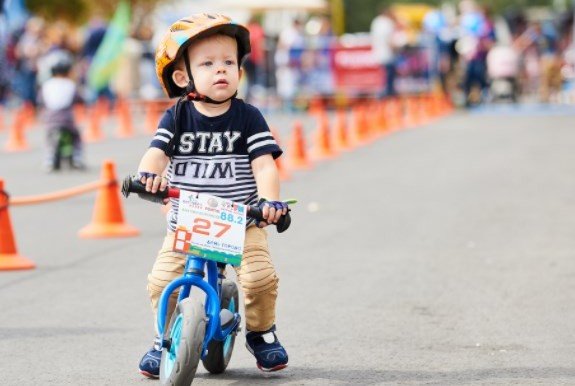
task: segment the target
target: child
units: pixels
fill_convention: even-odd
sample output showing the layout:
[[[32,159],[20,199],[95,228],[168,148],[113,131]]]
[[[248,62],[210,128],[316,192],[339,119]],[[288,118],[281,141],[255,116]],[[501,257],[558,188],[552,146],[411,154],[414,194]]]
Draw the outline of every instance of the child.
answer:
[[[263,371],[281,370],[287,366],[288,356],[275,334],[275,306],[278,280],[269,255],[266,232],[260,228],[276,222],[287,213],[287,205],[279,201],[279,178],[274,159],[283,153],[270,133],[267,123],[256,108],[236,98],[238,85],[242,72],[240,65],[250,51],[249,33],[245,27],[233,23],[228,17],[220,15],[198,14],[176,21],[169,29],[156,51],[156,69],[159,80],[169,97],[180,97],[176,104],[164,113],[156,133],[138,168],[141,179],[148,191],[164,190],[167,185],[210,194],[251,205],[260,205],[266,220],[256,225],[252,221],[247,225],[244,253],[240,267],[235,268],[244,295],[246,326],[246,347],[256,357],[257,365]],[[179,201],[171,200],[172,208],[168,215],[168,231],[148,279],[148,290],[155,316],[162,291],[169,282],[183,273],[186,256],[172,251]],[[139,368],[141,373],[149,377],[158,377],[161,353],[157,338],[155,344],[142,358]],[[169,315],[174,308],[177,296],[170,299]],[[264,196],[268,201],[259,201]]]
[[[47,159],[45,165],[46,171],[51,172],[60,168],[59,141],[64,132],[70,136],[72,144],[71,167],[75,169],[84,169],[82,145],[80,133],[76,125],[73,112],[73,105],[81,101],[76,84],[70,77],[73,63],[72,57],[68,53],[59,51],[53,53],[46,61],[51,63],[51,77],[42,84],[40,92],[40,101],[44,108],[42,118],[47,134]]]

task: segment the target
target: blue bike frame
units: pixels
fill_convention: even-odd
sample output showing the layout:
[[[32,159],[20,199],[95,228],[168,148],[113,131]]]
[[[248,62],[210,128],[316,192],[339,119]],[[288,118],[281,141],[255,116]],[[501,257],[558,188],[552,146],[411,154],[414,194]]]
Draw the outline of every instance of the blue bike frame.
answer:
[[[172,293],[181,287],[178,302],[190,296],[192,287],[196,287],[202,290],[206,295],[206,300],[205,309],[208,320],[203,344],[202,359],[207,352],[207,346],[212,339],[222,341],[226,339],[230,333],[236,329],[240,322],[240,314],[235,311],[233,323],[223,329],[221,328],[220,313],[221,308],[220,299],[221,286],[218,279],[218,270],[216,261],[207,260],[193,255],[188,255],[185,271],[183,276],[174,280],[167,285],[163,291],[159,303],[157,321],[157,327],[163,342],[164,340],[164,327],[166,324],[169,298]],[[208,281],[204,280],[203,274],[207,266]]]

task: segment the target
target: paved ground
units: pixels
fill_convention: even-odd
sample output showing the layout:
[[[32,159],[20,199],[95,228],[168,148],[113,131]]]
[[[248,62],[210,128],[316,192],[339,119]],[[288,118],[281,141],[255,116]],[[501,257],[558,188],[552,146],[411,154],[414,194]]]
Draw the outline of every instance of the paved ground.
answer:
[[[210,376],[200,368],[195,383],[220,385],[275,384],[434,384],[441,385],[486,384],[554,385],[575,383],[575,330],[575,237],[575,164],[573,110],[543,114],[528,107],[519,114],[501,110],[454,115],[424,127],[398,132],[293,176],[284,186],[284,197],[298,197],[301,203],[294,210],[294,227],[284,235],[271,235],[272,250],[281,280],[278,320],[279,335],[290,353],[290,368],[272,376],[259,373],[240,336],[228,371],[222,376]],[[10,208],[20,253],[39,264],[33,271],[0,272],[0,373],[1,385],[126,385],[158,383],[142,379],[136,371],[137,362],[150,343],[153,329],[145,291],[146,279],[165,227],[159,207],[136,199],[124,202],[127,221],[141,230],[141,237],[99,241],[78,239],[76,232],[90,222],[95,195],[91,194],[43,205]],[[0,153],[0,174],[12,196],[48,192],[98,179],[100,161],[108,157],[116,160],[119,177],[134,171],[148,140],[144,135],[125,140],[108,140],[88,146],[87,157],[93,168],[85,173],[42,174],[39,170],[41,138],[39,130],[31,130],[28,138],[35,151],[13,154]],[[291,125],[286,117],[269,118],[285,135]],[[0,143],[5,143],[6,131],[0,131]]]

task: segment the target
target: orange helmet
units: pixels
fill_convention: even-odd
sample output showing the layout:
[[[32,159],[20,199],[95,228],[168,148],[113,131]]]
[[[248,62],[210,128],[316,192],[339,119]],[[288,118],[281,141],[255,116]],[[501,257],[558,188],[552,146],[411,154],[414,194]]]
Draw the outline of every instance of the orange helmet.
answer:
[[[238,63],[240,66],[245,56],[251,52],[250,43],[249,32],[244,26],[234,23],[229,17],[218,14],[195,14],[179,20],[172,24],[169,29],[160,42],[156,50],[155,59],[157,76],[162,86],[169,97],[177,97],[182,95],[186,90],[176,85],[173,81],[171,77],[174,65],[194,40],[217,33],[225,34],[236,39],[238,48]],[[190,73],[189,67],[187,70]]]

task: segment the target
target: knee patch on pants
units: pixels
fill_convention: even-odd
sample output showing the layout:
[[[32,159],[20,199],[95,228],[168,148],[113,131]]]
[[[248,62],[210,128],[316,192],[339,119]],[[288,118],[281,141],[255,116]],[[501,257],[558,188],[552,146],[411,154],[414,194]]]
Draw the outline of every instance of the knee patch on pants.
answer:
[[[267,236],[264,230],[255,227],[251,227],[247,229],[246,238],[246,242],[244,248],[244,252],[240,266],[235,268],[239,283],[245,295],[255,295],[261,293],[273,292],[277,289],[279,281],[272,263],[267,244]]]

